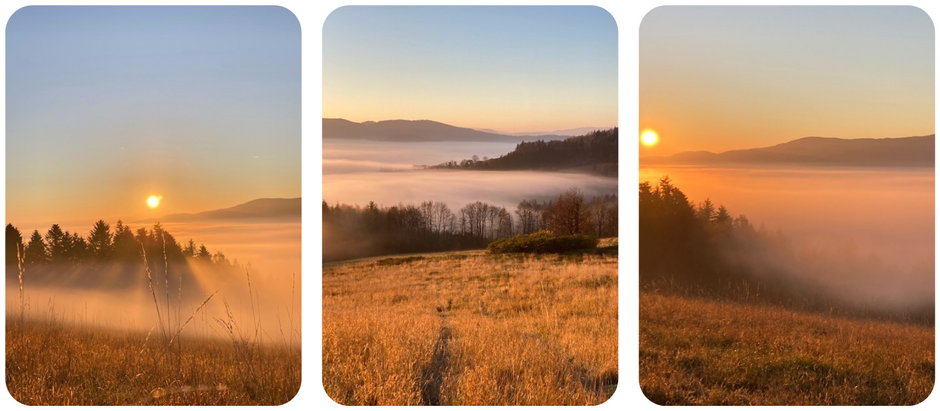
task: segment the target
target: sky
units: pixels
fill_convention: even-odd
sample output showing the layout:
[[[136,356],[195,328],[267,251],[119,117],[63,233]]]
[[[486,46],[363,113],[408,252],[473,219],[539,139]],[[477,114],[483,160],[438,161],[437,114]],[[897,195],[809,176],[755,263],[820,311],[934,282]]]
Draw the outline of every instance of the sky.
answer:
[[[581,127],[611,127],[617,125],[617,25],[605,10],[595,7],[492,7],[356,6],[337,9],[326,19],[323,29],[324,118],[344,118],[356,122],[396,119],[438,121],[458,126],[507,132],[523,132],[557,130]]]
[[[150,218],[178,212],[193,212],[227,207],[261,197],[300,197],[300,26],[293,14],[280,7],[26,7],[16,12],[7,24],[7,222]],[[149,194],[164,197],[160,207],[151,211],[144,203]]]
[[[645,17],[640,28],[640,129],[654,129],[660,136],[660,144],[641,148],[641,156],[664,155],[693,150],[724,151],[732,149],[768,146],[808,136],[851,138],[901,137],[934,134],[934,27],[929,17],[918,8],[890,6],[868,7],[659,7]]]

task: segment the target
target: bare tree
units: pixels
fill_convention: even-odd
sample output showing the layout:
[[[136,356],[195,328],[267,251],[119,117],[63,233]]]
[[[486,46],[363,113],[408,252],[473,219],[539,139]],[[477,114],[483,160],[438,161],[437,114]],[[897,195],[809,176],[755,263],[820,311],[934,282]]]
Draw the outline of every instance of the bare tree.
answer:
[[[540,230],[540,220],[541,208],[539,204],[536,200],[523,200],[518,205],[515,212],[519,219],[519,232],[523,234],[528,234]]]
[[[572,188],[562,194],[554,201],[550,203],[543,214],[549,230],[558,234],[580,234],[586,227],[587,211],[584,198],[581,192],[577,188]]]

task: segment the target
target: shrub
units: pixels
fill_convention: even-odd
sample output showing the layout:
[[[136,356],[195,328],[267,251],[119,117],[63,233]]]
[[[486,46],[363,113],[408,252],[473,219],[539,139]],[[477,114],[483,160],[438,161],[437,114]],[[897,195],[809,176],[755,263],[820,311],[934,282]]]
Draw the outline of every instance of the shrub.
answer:
[[[561,253],[569,251],[595,248],[599,241],[597,237],[586,235],[558,235],[545,231],[541,231],[535,233],[518,235],[511,237],[494,241],[487,246],[487,251],[494,254],[503,253]]]

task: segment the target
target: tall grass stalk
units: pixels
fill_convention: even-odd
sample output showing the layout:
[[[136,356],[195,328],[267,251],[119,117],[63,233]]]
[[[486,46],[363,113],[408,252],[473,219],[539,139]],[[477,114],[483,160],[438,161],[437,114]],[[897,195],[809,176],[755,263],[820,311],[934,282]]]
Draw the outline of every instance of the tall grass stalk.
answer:
[[[167,316],[167,335],[172,328],[172,326],[169,293],[169,277],[168,260],[166,250],[165,232],[161,229],[160,231],[161,235],[162,249],[164,266],[165,294],[165,304]]]
[[[20,322],[24,322],[25,310],[25,286],[24,288],[25,257],[22,244],[17,244],[17,255],[18,277],[18,281],[20,304]]]
[[[167,331],[166,331],[159,306],[158,300],[153,282],[153,277],[147,257],[146,250],[143,243],[141,241],[141,253],[146,274],[147,275],[148,285],[152,295],[158,319],[158,323],[165,342],[167,338]]]
[[[184,329],[193,319],[203,307],[207,305],[212,298],[220,291],[217,290],[211,294],[198,306],[194,310],[187,320],[183,324],[179,325],[174,335],[169,342],[170,346],[175,341],[179,342],[178,338],[181,333]]]

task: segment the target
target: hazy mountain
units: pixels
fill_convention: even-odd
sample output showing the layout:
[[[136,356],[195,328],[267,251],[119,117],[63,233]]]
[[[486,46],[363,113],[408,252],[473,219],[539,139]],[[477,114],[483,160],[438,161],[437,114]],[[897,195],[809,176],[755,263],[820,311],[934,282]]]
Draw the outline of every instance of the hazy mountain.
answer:
[[[597,131],[580,136],[572,137],[559,141],[536,141],[519,143],[514,150],[500,157],[479,161],[468,160],[448,162],[431,167],[438,168],[484,170],[534,170],[582,172],[607,176],[616,176],[618,161],[618,128],[613,128],[608,130]]]
[[[165,216],[162,220],[167,221],[242,220],[248,219],[267,220],[299,220],[301,216],[301,198],[261,198],[237,205],[232,207],[195,213],[182,213]]]
[[[533,139],[533,136],[516,136],[454,126],[430,120],[401,120],[369,121],[358,123],[343,119],[331,118],[323,118],[323,137],[329,139],[345,139],[410,142],[435,141],[501,142],[518,142],[524,139]],[[545,140],[552,140],[563,139],[565,136],[535,136]]]
[[[701,151],[684,152],[665,157],[648,157],[643,159],[644,164],[693,164],[697,165],[760,164],[790,164],[846,166],[879,166],[930,167],[934,166],[934,135],[897,138],[873,138],[851,139],[812,137],[807,137],[768,147],[728,151],[720,153]]]
[[[605,130],[613,127],[580,127],[578,128],[564,129],[545,132],[533,132],[515,133],[511,133],[512,135],[521,136],[561,136],[570,137],[584,135],[596,131]]]

